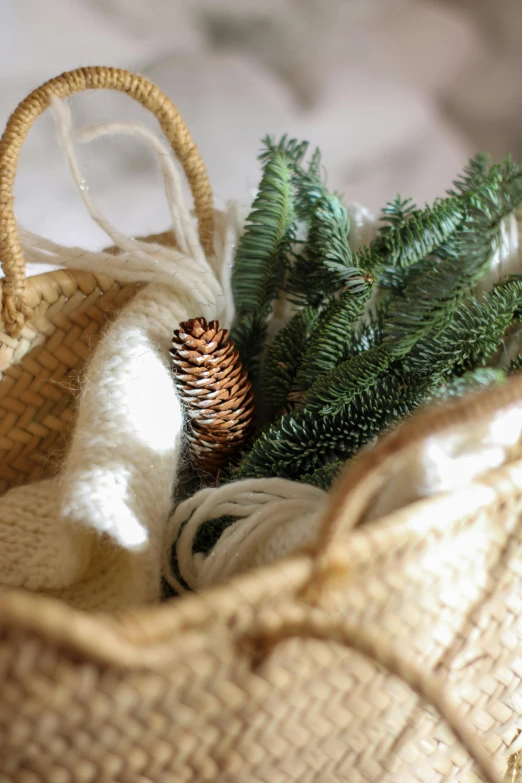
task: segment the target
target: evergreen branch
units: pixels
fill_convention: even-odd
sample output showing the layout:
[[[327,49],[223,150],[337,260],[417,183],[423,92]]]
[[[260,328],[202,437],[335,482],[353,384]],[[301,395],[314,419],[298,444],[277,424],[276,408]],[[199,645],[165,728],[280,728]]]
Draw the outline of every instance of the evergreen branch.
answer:
[[[231,335],[241,355],[245,368],[252,372],[257,360],[257,352],[251,344],[257,337],[254,329],[260,327],[264,335],[264,325],[272,309],[272,303],[282,285],[296,229],[291,180],[292,176],[291,161],[284,152],[277,150],[267,155],[259,191],[238,246],[232,277],[232,286],[237,309],[237,319]]]
[[[389,368],[390,358],[386,345],[381,345],[357,355],[342,363],[326,374],[318,378],[303,398],[303,405],[307,410],[317,412],[322,415],[334,413],[343,409],[360,394],[371,389],[375,384],[379,376]]]
[[[333,299],[320,316],[300,364],[293,386],[293,391],[299,395],[306,390],[321,376],[327,373],[337,365],[343,355],[346,344],[350,342],[351,331],[354,324],[362,314],[364,307],[372,292],[372,285],[369,283],[358,293],[349,288],[340,295],[337,299]]]
[[[379,234],[373,245],[374,252],[382,252],[378,249],[384,247],[383,239],[393,230],[398,231],[411,219],[415,219],[415,213],[419,211],[411,198],[404,199],[398,194],[395,199],[387,203],[381,212],[380,221],[384,223],[379,229]],[[400,291],[404,286],[406,278],[410,272],[410,267],[402,267],[394,265],[387,265],[379,272],[379,287],[381,288]],[[413,269],[427,260],[423,259],[413,265]]]
[[[324,178],[321,172],[321,150],[317,146],[312,153],[308,167],[306,172],[308,177],[313,177],[317,180]]]
[[[389,233],[391,229],[400,229],[418,210],[411,198],[404,199],[398,194],[395,199],[387,203],[381,212],[380,220],[385,224],[378,230],[381,236]]]
[[[464,205],[468,202],[472,203],[474,199],[487,184],[492,182],[493,178],[498,180],[498,172],[492,172],[491,159],[489,155],[483,153],[479,153],[473,157],[465,167],[462,173],[453,183],[453,187],[447,191],[449,198],[460,198]],[[455,234],[450,237],[437,248],[436,254],[439,259],[458,258],[458,245]]]
[[[305,474],[299,479],[303,482],[317,487],[326,491],[329,490],[332,484],[341,472],[345,464],[345,462],[341,460],[335,460],[309,473]]]
[[[277,143],[270,135],[265,136],[262,142],[264,149],[258,157],[259,161],[264,164],[268,162],[273,156],[278,154],[283,155],[291,167],[296,169],[300,167],[308,149],[309,143],[306,141],[299,141],[294,138],[289,138],[285,133]]]
[[[479,154],[470,160],[459,177],[454,181],[452,189],[448,190],[448,198],[435,202],[434,212],[437,208],[437,204],[444,205],[452,212],[454,207],[460,206],[460,221],[457,213],[453,224],[453,230],[450,230],[438,245],[433,245],[429,253],[441,258],[457,257],[455,234],[464,219],[466,202],[472,200],[492,179],[491,160],[489,156],[484,154]],[[390,227],[399,228],[416,216],[418,212],[410,200],[403,200],[398,195],[395,200],[387,204],[383,211],[381,219],[386,220],[388,224],[381,228],[380,234],[389,233]],[[410,280],[407,266],[390,265],[380,275],[380,286],[398,290],[404,287],[406,279]],[[425,256],[411,267],[416,268],[416,274],[427,271],[427,265],[432,264],[432,260]],[[494,172],[492,177],[498,179],[498,172]],[[427,213],[425,218],[429,225],[430,217]],[[441,208],[443,217],[444,207]]]
[[[340,199],[326,190],[317,150],[306,166],[307,144],[284,137],[278,144],[269,140],[263,158],[265,166],[258,208],[259,220],[250,220],[238,257],[236,297],[239,316],[236,329],[242,349],[255,339],[252,355],[260,353],[273,298],[283,286],[290,299],[304,306],[278,334],[266,354],[262,378],[263,389],[276,409],[283,409],[288,399],[299,395],[300,404],[260,431],[241,456],[234,471],[235,477],[278,476],[300,479],[326,488],[345,460],[425,400],[447,399],[504,379],[506,372],[482,367],[502,343],[507,329],[522,314],[522,278],[505,281],[478,300],[472,293],[474,284],[486,273],[500,237],[501,222],[522,202],[522,170],[509,158],[494,166],[485,155],[472,159],[445,199],[436,201],[432,208],[418,210],[411,202],[398,197],[382,210],[383,225],[376,239],[354,257],[348,244],[349,220]],[[389,291],[372,316],[357,324],[375,281]],[[309,233],[290,269],[287,261],[295,247],[295,220],[305,220]],[[522,355],[511,362],[507,372],[522,368]]]
[[[297,256],[294,266],[290,270],[285,288],[291,301],[297,304],[318,306],[326,296],[331,296],[343,285],[366,287],[365,283],[348,243],[349,227],[349,220],[345,209],[337,196],[325,193],[316,200],[311,216],[305,252]]]
[[[460,200],[455,197],[436,201],[432,208],[427,207],[423,210],[414,210],[407,215],[406,221],[379,234],[366,250],[359,263],[380,275],[389,268],[407,269],[431,254],[452,235],[462,221],[463,211]]]
[[[485,153],[478,153],[472,158],[464,168],[463,172],[453,183],[453,188],[449,189],[447,192],[450,197],[455,197],[468,196],[472,195],[486,184],[490,178],[491,162],[491,157]]]
[[[285,134],[278,143],[268,136],[263,141],[266,150],[260,155],[260,160],[264,161],[272,154],[279,152],[285,154],[291,164],[293,175],[292,180],[295,190],[295,211],[298,218],[302,220],[309,220],[312,216],[318,200],[328,193],[321,172],[321,156],[319,148],[315,148],[307,167],[304,166],[304,159],[309,146],[307,141],[300,142],[295,139],[289,139]]]
[[[317,201],[312,217],[307,244],[308,261],[311,265],[319,268],[323,267],[339,274],[339,284],[343,279],[343,270],[352,269],[354,265],[353,255],[348,243],[349,221],[346,210],[338,197],[333,194],[326,194]]]
[[[301,409],[284,415],[258,436],[251,447],[242,457],[235,478],[274,476],[298,478],[336,460],[345,461],[354,455],[360,448],[413,409],[426,397],[433,385],[431,380],[394,373],[385,373],[377,378],[374,386],[365,389],[347,405],[336,412],[318,416],[314,410]]]
[[[378,301],[372,304],[371,308],[353,331],[349,339],[344,344],[344,349],[340,361],[345,361],[351,357],[364,352],[381,344],[383,339],[385,326],[393,296],[381,292],[378,296]]]
[[[318,317],[318,312],[314,308],[308,307],[297,312],[285,326],[281,328],[268,348],[262,367],[261,378],[262,388],[274,410],[280,411],[285,405],[294,382],[297,371],[308,344]]]
[[[321,155],[320,151],[318,147],[316,147],[313,153],[307,170],[307,174],[309,177],[313,177],[317,179],[321,179]]]
[[[324,182],[321,170],[321,154],[317,147],[312,155],[308,168],[296,167],[293,180],[295,188],[295,203],[296,213],[299,219],[307,221],[311,220],[320,199],[328,195],[328,191]]]
[[[482,303],[471,297],[457,307],[450,322],[442,329],[434,330],[419,341],[403,361],[406,369],[422,375],[436,374],[446,378],[451,374],[461,374],[482,364],[494,353],[502,342],[506,330],[522,306],[522,281],[514,279],[500,283],[489,293],[484,294]]]
[[[235,321],[231,334],[232,334],[236,349],[240,351],[240,356],[243,367],[250,375],[255,375],[258,367],[258,359],[263,349],[265,343],[267,332],[267,325],[266,320],[268,316],[270,308],[267,308],[259,313],[252,312],[244,314]]]
[[[384,267],[379,276],[378,283],[380,289],[389,291],[398,294],[402,294],[406,285],[410,285],[424,276],[436,266],[437,262],[433,254],[423,258],[408,268],[396,266],[397,267],[389,266]],[[442,246],[447,254],[454,241],[453,235]],[[436,248],[438,253],[440,248]]]
[[[489,182],[468,206],[466,217],[456,237],[458,252],[457,257],[442,260],[423,275],[407,284],[401,297],[397,297],[392,308],[389,322],[386,329],[385,341],[395,356],[406,355],[418,341],[435,329],[443,329],[450,319],[455,308],[487,271],[494,251],[499,241],[501,221],[522,202],[522,175],[514,168],[502,169],[502,176],[498,177],[498,169],[494,172]],[[495,186],[494,178],[499,180]]]
[[[295,228],[291,186],[291,171],[289,162],[281,152],[275,152],[266,162],[263,177],[243,234],[239,242],[232,277],[236,305],[239,311],[258,312],[275,296],[282,274],[281,265],[286,265],[286,255],[295,235]]]

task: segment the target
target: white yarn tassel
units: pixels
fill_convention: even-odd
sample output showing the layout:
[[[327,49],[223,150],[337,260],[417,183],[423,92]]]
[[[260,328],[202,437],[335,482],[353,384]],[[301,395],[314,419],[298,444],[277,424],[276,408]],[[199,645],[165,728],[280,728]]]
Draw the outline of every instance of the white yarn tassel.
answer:
[[[102,214],[90,195],[89,190],[81,173],[75,153],[70,112],[66,103],[51,95],[50,103],[56,118],[60,140],[67,157],[71,173],[90,215],[123,253],[111,259],[110,272],[119,270],[134,273],[136,279],[156,279],[160,273],[163,281],[172,284],[175,276],[177,291],[198,300],[200,315],[215,317],[216,303],[221,311],[224,294],[219,278],[220,265],[228,260],[226,250],[217,262],[211,263],[206,258],[184,198],[180,177],[172,158],[171,149],[165,147],[155,135],[140,125],[116,123],[103,123],[75,133],[77,138],[85,143],[106,135],[125,134],[144,141],[152,148],[158,159],[164,182],[167,200],[173,221],[173,228],[179,250],[148,243],[121,234]],[[97,255],[102,262],[106,262],[108,254],[91,254],[89,258],[83,253],[81,257],[68,263],[65,252],[61,259],[69,266],[93,269]],[[226,301],[226,311],[221,313],[221,320],[228,325],[233,317],[231,296]]]
[[[278,478],[241,480],[215,488],[203,489],[179,505],[169,521],[163,552],[163,576],[178,594],[187,589],[197,590],[223,580],[235,573],[278,560],[312,542],[318,530],[318,525],[328,497],[326,492],[306,484]],[[194,540],[201,528],[223,516],[231,516],[236,519],[223,533],[208,555],[193,553]],[[180,580],[172,571],[169,557],[174,544]]]
[[[161,280],[146,287],[124,308],[101,341],[90,362],[84,381],[75,430],[60,478],[62,516],[85,530],[103,533],[122,549],[141,553],[142,567],[151,572],[149,601],[158,597],[164,528],[170,511],[181,449],[183,414],[168,365],[168,353],[173,331],[180,321],[199,315],[229,324],[233,314],[231,295],[224,294],[221,278],[225,280],[235,238],[229,224],[236,218],[233,211],[221,227],[220,257],[211,261],[206,258],[184,198],[178,173],[170,155],[158,139],[143,128],[113,124],[96,126],[79,134],[82,141],[89,141],[109,133],[127,133],[146,141],[156,151],[162,171],[178,249],[153,245],[123,236],[101,214],[86,188],[75,156],[69,112],[63,102],[52,99],[60,136],[74,180],[91,215],[123,252],[115,257],[100,253],[66,253],[53,243],[37,241],[33,235],[24,231],[23,238],[34,255],[55,253],[65,264],[138,279]]]

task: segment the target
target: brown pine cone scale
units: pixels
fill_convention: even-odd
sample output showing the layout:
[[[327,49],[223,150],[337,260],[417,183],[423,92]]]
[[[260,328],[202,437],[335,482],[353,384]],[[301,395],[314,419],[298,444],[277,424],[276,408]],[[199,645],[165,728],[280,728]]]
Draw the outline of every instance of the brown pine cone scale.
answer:
[[[181,323],[174,333],[171,351],[171,364],[177,386],[189,421],[187,437],[191,459],[200,474],[215,476],[247,439],[252,429],[254,411],[252,384],[242,366],[233,342],[228,339],[228,330],[220,328],[217,321],[208,322],[203,318],[195,318]]]

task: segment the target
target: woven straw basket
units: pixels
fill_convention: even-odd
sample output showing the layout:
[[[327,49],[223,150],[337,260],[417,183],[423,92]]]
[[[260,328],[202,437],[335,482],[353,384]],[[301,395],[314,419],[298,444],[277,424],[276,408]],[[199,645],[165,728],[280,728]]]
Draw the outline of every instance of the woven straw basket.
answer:
[[[19,591],[0,591],[0,783],[219,783],[362,782],[427,783],[518,780],[518,755],[505,752],[521,728],[517,699],[522,697],[521,619],[522,561],[521,555],[522,449],[515,448],[508,462],[473,485],[412,504],[377,521],[365,523],[365,514],[389,477],[406,464],[421,441],[438,433],[477,426],[497,412],[515,407],[522,396],[522,378],[506,386],[414,417],[355,462],[339,483],[314,549],[190,597],[116,616],[84,614],[52,599]],[[5,272],[0,340],[0,478],[2,490],[52,474],[74,415],[74,393],[82,367],[106,321],[136,290],[105,277],[60,271],[24,280],[24,264],[12,211],[12,189],[18,154],[32,121],[46,108],[51,91],[61,97],[90,88],[121,89],[154,112],[184,167],[192,189],[202,238],[208,250],[212,235],[212,200],[203,165],[175,107],[147,80],[116,69],[89,68],[62,75],[32,93],[12,115],[0,145],[0,254]]]

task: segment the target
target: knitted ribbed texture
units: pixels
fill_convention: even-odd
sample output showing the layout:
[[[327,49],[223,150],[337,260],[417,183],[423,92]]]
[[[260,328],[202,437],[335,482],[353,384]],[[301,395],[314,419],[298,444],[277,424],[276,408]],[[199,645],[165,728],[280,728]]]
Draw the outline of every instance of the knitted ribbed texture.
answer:
[[[85,375],[74,433],[60,475],[55,479],[15,489],[0,499],[0,583],[48,592],[84,609],[113,610],[160,599],[161,550],[166,522],[170,511],[181,446],[183,420],[181,403],[176,392],[167,359],[173,324],[187,317],[187,311],[202,304],[179,299],[172,287],[150,284],[127,304],[98,345]]]
[[[106,534],[107,546],[119,546],[124,558],[130,550],[136,550],[137,560],[132,569],[144,573],[141,595],[137,590],[130,604],[158,599],[160,590],[160,551],[165,523],[172,503],[173,487],[180,455],[183,419],[182,408],[170,376],[167,358],[172,324],[187,306],[179,301],[170,287],[150,285],[125,308],[102,340],[89,366],[80,400],[75,430],[59,480],[62,494],[60,512],[72,527]],[[92,563],[96,562],[99,553],[92,551]]]

